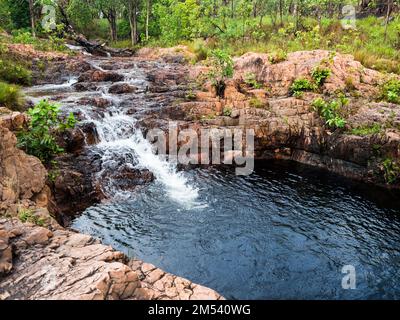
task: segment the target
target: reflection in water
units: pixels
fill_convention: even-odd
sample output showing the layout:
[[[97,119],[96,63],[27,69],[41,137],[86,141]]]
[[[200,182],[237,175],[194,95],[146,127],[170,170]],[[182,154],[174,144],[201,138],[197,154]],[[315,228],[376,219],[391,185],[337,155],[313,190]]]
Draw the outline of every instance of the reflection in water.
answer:
[[[233,169],[196,169],[185,173],[199,190],[199,200],[204,205],[187,208],[165,196],[165,187],[157,181],[128,201],[104,204],[92,207],[73,223],[73,227],[93,235],[112,245],[128,254],[154,264],[166,270],[215,289],[228,298],[253,299],[314,298],[327,299],[387,298],[392,299],[400,297],[400,205],[398,196],[336,178],[327,173],[289,163],[257,163],[256,173],[249,177],[235,176]],[[357,276],[357,290],[343,290],[341,286],[343,265],[355,265]]]

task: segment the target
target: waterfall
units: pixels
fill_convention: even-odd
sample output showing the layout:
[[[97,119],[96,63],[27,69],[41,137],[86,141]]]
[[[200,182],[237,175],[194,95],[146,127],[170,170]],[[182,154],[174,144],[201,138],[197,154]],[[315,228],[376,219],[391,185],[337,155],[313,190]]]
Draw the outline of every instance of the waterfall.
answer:
[[[103,177],[105,173],[114,171],[123,166],[130,168],[143,169],[147,169],[152,172],[159,183],[164,187],[167,194],[170,198],[182,204],[191,204],[198,198],[198,190],[192,186],[183,172],[179,172],[174,164],[170,163],[162,157],[154,153],[151,143],[145,139],[140,129],[136,127],[137,120],[130,116],[116,111],[116,114],[110,113],[106,114],[103,119],[97,120],[89,120],[96,125],[99,142],[95,147],[97,152],[101,154],[102,170],[98,173],[99,177]],[[104,185],[104,191],[109,195],[114,197],[127,198],[130,196],[130,192],[118,190],[111,178]]]

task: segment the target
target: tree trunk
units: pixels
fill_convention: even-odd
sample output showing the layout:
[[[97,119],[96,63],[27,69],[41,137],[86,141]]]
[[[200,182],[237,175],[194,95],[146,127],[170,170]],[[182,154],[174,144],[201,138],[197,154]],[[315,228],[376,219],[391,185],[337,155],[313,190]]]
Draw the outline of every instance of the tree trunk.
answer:
[[[129,5],[129,19],[131,31],[131,41],[133,46],[137,44],[138,42],[138,34],[137,21],[137,17],[138,5],[137,0],[130,0]]]
[[[280,25],[283,26],[283,1],[285,0],[279,0],[279,7],[280,21]]]
[[[109,15],[110,19],[109,19],[111,31],[111,40],[114,42],[118,41],[117,40],[117,19],[116,10],[114,9],[110,9],[109,11]]]
[[[29,5],[30,17],[32,33],[33,37],[36,37],[35,24],[34,7],[34,0],[29,0]]]
[[[393,0],[387,0],[387,10],[385,22],[384,40],[385,42],[387,38],[387,30],[389,22],[391,12],[392,8]]]
[[[147,4],[146,8],[147,12],[146,13],[146,32],[145,30],[146,36],[146,41],[150,40],[149,39],[149,24],[150,18],[151,4],[151,0],[147,0]]]

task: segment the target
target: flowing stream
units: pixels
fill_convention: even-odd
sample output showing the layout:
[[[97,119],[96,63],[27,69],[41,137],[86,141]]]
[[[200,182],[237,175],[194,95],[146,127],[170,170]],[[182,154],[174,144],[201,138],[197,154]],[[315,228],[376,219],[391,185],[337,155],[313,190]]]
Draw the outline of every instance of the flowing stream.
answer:
[[[212,288],[230,299],[361,299],[400,299],[400,203],[398,195],[338,178],[325,172],[286,162],[257,162],[255,174],[245,177],[235,176],[233,168],[197,168],[181,172],[165,159],[153,154],[150,143],[143,137],[138,122],[144,113],[157,104],[147,94],[146,69],[127,61],[112,71],[124,74],[125,82],[137,86],[136,94],[116,95],[108,93],[109,83],[100,83],[92,90],[77,92],[72,88],[77,79],[67,79],[63,85],[47,85],[30,88],[26,93],[34,102],[43,98],[56,99],[61,105],[64,112],[74,111],[79,117],[81,126],[91,123],[97,132],[97,143],[87,146],[88,153],[98,155],[102,167],[96,174],[109,200],[89,208],[73,222],[73,228],[92,235],[133,257],[152,263],[170,272]],[[122,190],[108,174],[122,167],[149,170],[155,176],[155,181],[136,191]],[[342,267],[352,265],[356,272],[356,289],[342,288]],[[111,103],[105,109],[84,104],[82,98],[104,98]],[[109,60],[89,58],[94,67],[102,69],[101,64]],[[154,62],[152,68],[167,68],[171,67]]]

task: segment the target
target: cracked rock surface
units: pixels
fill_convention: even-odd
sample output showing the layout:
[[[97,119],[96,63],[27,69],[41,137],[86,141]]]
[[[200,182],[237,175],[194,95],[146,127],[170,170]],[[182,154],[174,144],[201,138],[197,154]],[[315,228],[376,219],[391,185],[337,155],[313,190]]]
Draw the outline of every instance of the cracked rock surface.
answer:
[[[188,280],[166,273],[152,265],[136,260],[130,262],[124,254],[102,244],[90,236],[77,233],[55,226],[47,228],[31,224],[24,224],[16,219],[0,219],[0,300],[9,299],[89,300],[144,299],[224,299],[213,290],[194,284]]]

